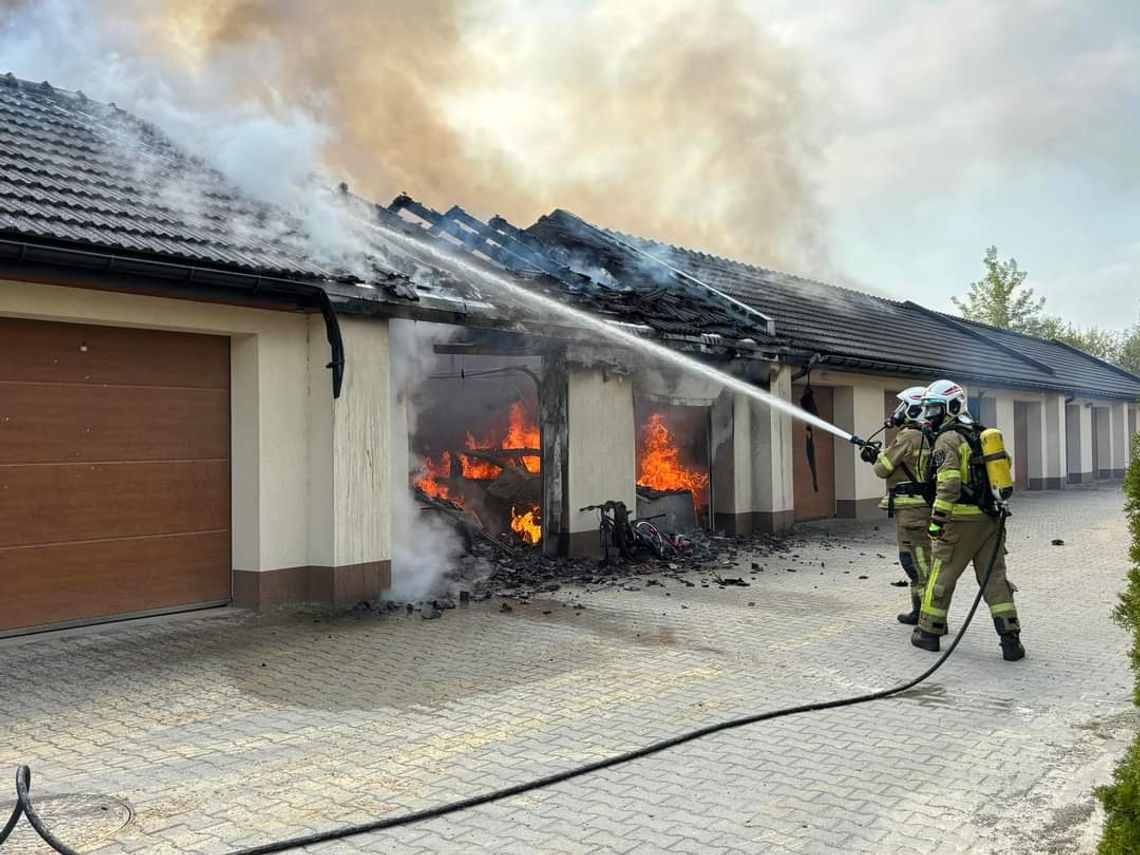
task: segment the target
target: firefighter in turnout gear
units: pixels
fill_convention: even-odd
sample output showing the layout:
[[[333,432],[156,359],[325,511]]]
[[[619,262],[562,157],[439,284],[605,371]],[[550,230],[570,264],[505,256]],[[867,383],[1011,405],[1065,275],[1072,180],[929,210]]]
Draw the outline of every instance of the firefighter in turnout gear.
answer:
[[[886,481],[887,492],[879,506],[895,521],[900,565],[910,581],[911,610],[897,615],[898,622],[909,625],[917,625],[926,581],[930,569],[931,543],[928,531],[930,520],[930,508],[926,500],[924,479],[930,455],[929,443],[919,427],[923,409],[922,400],[925,386],[910,387],[897,396],[900,403],[885,425],[899,429],[892,443],[880,451],[877,445],[869,444],[862,449],[861,458],[872,464],[875,474]]]
[[[959,384],[941,379],[927,387],[923,397],[923,418],[934,439],[929,471],[935,490],[929,530],[932,541],[931,567],[912,644],[925,650],[939,651],[939,637],[947,633],[947,615],[957,581],[971,561],[980,585],[1000,539],[1004,508],[995,508],[989,500],[990,489],[979,438],[981,429],[966,410],[966,394]],[[1013,597],[1015,587],[1007,580],[1004,543],[994,561],[992,573],[983,593],[1000,640],[1004,660],[1017,661],[1026,655],[1019,638],[1020,627]],[[1000,455],[1009,463],[1004,451]]]

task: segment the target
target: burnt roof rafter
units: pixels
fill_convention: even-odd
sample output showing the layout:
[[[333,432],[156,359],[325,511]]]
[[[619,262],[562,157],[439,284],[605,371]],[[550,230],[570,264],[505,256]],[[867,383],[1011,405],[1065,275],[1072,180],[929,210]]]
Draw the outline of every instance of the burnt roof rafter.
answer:
[[[591,242],[569,252],[512,225],[499,215],[485,223],[456,205],[443,214],[402,193],[388,207],[383,215],[398,218],[406,229],[410,224],[421,233],[470,254],[487,259],[512,273],[528,278],[536,286],[606,317],[613,323],[636,323],[666,339],[714,348],[723,347],[786,352],[775,340],[769,319],[696,280],[590,226]],[[414,226],[403,214],[416,218]]]

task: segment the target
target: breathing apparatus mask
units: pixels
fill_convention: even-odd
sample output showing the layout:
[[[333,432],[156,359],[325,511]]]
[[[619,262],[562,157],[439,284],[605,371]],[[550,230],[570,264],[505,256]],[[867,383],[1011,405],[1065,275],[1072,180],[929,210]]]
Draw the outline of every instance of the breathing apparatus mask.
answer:
[[[916,425],[921,423],[923,412],[922,398],[926,387],[911,387],[898,394],[897,397],[900,402],[885,424],[887,428],[898,428],[907,425]]]
[[[953,422],[973,423],[966,409],[967,400],[965,391],[958,384],[948,380],[938,380],[926,388],[922,396],[922,420],[927,427],[936,431]]]

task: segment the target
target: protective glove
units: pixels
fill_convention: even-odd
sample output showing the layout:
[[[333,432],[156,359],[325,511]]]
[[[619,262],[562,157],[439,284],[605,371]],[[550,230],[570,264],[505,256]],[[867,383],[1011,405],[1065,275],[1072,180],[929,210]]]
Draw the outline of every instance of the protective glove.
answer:
[[[860,456],[863,461],[869,464],[874,464],[877,460],[881,451],[881,445],[876,442],[868,442],[860,449]]]
[[[943,534],[945,525],[945,520],[940,518],[932,518],[928,530],[929,537],[934,540],[940,540]]]

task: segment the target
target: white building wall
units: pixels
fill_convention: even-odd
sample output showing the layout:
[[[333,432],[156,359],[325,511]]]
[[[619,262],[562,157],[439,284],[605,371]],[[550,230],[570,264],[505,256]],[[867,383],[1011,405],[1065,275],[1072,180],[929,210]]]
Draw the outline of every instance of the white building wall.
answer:
[[[579,508],[612,499],[623,501],[633,514],[636,510],[636,443],[633,401],[633,384],[630,377],[596,368],[572,367],[567,368],[567,400],[568,446],[567,451],[568,551],[572,554],[592,554],[599,549],[597,512],[579,512]]]
[[[794,519],[793,459],[793,420],[786,414],[756,401],[746,403],[749,410],[751,475],[753,528],[758,531],[778,531],[791,525]],[[790,403],[792,398],[791,367],[782,365],[774,367],[770,373],[769,392]]]
[[[1046,466],[1045,467],[1046,488],[1062,488],[1067,482],[1067,423],[1065,399],[1063,395],[1053,394],[1046,396],[1044,401]]]

